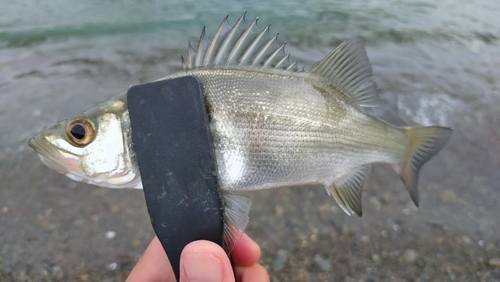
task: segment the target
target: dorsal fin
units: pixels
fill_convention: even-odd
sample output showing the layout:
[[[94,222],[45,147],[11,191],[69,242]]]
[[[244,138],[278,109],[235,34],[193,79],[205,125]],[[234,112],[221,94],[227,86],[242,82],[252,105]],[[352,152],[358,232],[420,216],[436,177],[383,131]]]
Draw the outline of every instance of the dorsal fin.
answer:
[[[257,27],[258,18],[256,18],[247,26],[245,23],[245,14],[244,12],[233,26],[229,26],[227,22],[227,17],[223,20],[211,41],[207,38],[204,28],[201,34],[196,51],[189,44],[187,60],[182,57],[183,69],[194,69],[207,67],[230,66],[252,66],[266,68],[271,68],[294,72],[305,71],[302,69],[298,69],[296,62],[290,62],[289,55],[284,52],[284,44],[277,44],[277,34],[270,37],[269,30],[270,25],[267,25],[261,32]]]
[[[200,36],[199,42],[198,43],[198,47],[196,53],[196,54],[200,54],[204,55],[210,43],[210,40],[207,38],[205,30],[205,27],[204,27]],[[196,56],[195,63],[197,65],[202,64],[203,62],[204,56]]]
[[[378,98],[376,84],[369,79],[372,75],[372,69],[363,44],[359,38],[352,38],[342,43],[323,59],[311,66],[308,72],[334,87],[350,97],[357,102],[357,104],[363,107],[372,107],[377,105]]]
[[[238,37],[238,34],[241,33],[241,29],[245,24],[245,20],[244,18],[246,13],[243,13],[227,34],[224,39],[215,57],[214,65],[218,65],[222,64],[227,61],[228,56],[233,48]],[[204,54],[198,54],[201,56]]]

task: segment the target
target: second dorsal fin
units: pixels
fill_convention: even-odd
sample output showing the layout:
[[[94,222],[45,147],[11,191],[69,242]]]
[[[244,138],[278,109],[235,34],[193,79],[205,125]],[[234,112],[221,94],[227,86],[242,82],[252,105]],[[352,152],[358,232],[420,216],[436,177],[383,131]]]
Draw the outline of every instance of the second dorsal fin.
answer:
[[[296,62],[289,62],[290,55],[286,54],[284,50],[285,44],[279,45],[277,42],[277,34],[270,37],[269,30],[270,24],[260,31],[257,27],[258,18],[256,18],[248,25],[245,24],[245,13],[243,13],[234,25],[230,26],[227,22],[227,17],[223,20],[211,41],[207,37],[204,28],[200,37],[197,50],[193,50],[189,44],[187,59],[182,58],[182,62],[184,69],[194,69],[206,67],[235,66],[247,66],[280,69],[287,71],[295,72],[304,70],[298,68]]]
[[[323,59],[311,66],[308,72],[313,75],[334,87],[353,99],[359,105],[363,107],[372,107],[377,105],[378,97],[377,88],[374,82],[369,79],[372,75],[372,69],[363,44],[359,38],[352,38],[342,43]]]

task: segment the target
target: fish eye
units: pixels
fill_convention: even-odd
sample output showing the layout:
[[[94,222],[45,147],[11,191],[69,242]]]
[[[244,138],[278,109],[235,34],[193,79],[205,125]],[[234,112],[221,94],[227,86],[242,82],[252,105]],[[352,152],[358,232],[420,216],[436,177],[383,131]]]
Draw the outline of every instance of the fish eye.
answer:
[[[93,122],[87,118],[76,118],[68,122],[66,128],[66,133],[70,141],[75,145],[80,146],[84,146],[89,144],[92,140],[95,134],[95,128]]]

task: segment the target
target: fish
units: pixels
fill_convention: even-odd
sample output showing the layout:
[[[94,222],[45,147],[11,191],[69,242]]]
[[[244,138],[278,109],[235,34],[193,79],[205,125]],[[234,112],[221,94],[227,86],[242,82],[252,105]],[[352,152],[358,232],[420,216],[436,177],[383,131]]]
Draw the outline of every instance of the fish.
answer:
[[[227,224],[242,231],[248,222],[249,201],[237,192],[303,185],[322,185],[347,215],[362,215],[361,197],[363,185],[374,163],[389,163],[398,173],[414,204],[418,206],[418,177],[420,168],[444,147],[452,134],[452,129],[440,126],[394,126],[368,113],[367,109],[379,106],[377,86],[371,79],[372,71],[363,42],[357,37],[346,40],[322,59],[307,69],[299,68],[285,51],[285,44],[278,44],[277,35],[271,36],[269,24],[262,29],[257,28],[258,17],[248,24],[243,13],[233,26],[229,25],[226,15],[210,41],[204,27],[197,46],[188,45],[187,57],[181,57],[183,70],[160,79],[158,81],[194,75],[199,81],[207,106],[220,188],[224,194]],[[29,144],[39,155],[44,164],[74,180],[104,187],[117,188],[142,188],[141,176],[132,146],[130,121],[125,91],[75,117],[58,122],[44,129],[30,140]]]

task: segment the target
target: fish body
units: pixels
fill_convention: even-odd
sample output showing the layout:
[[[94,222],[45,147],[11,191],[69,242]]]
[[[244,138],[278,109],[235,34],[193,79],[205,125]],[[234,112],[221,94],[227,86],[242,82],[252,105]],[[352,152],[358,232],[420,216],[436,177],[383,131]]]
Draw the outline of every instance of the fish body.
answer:
[[[406,138],[404,132],[387,124],[364,112],[349,98],[337,90],[305,73],[292,74],[274,71],[243,69],[211,69],[182,72],[172,77],[191,75],[199,79],[206,97],[211,119],[211,126],[221,188],[225,190],[247,191],[303,184],[322,184],[329,187],[357,167],[378,162],[394,163],[401,159],[401,152],[405,152]]]
[[[451,134],[451,129],[443,127],[395,127],[367,113],[363,108],[377,106],[377,88],[370,79],[372,72],[363,44],[356,38],[344,42],[323,59],[312,66],[306,71],[289,62],[282,45],[276,44],[276,36],[272,37],[268,34],[269,26],[260,31],[256,27],[256,20],[247,26],[242,16],[234,26],[228,26],[226,17],[210,41],[203,30],[196,51],[190,45],[187,58],[183,60],[184,70],[161,79],[170,79],[185,76],[194,76],[199,80],[207,105],[220,186],[224,192],[249,191],[279,187],[309,184],[322,184],[347,214],[361,214],[361,189],[373,163],[390,163],[400,175],[414,202],[418,206],[417,180],[419,168],[445,145]],[[75,180],[112,188],[142,188],[138,166],[133,152],[125,92],[75,118],[62,121],[44,130],[31,140],[30,144],[40,155],[45,164]]]

